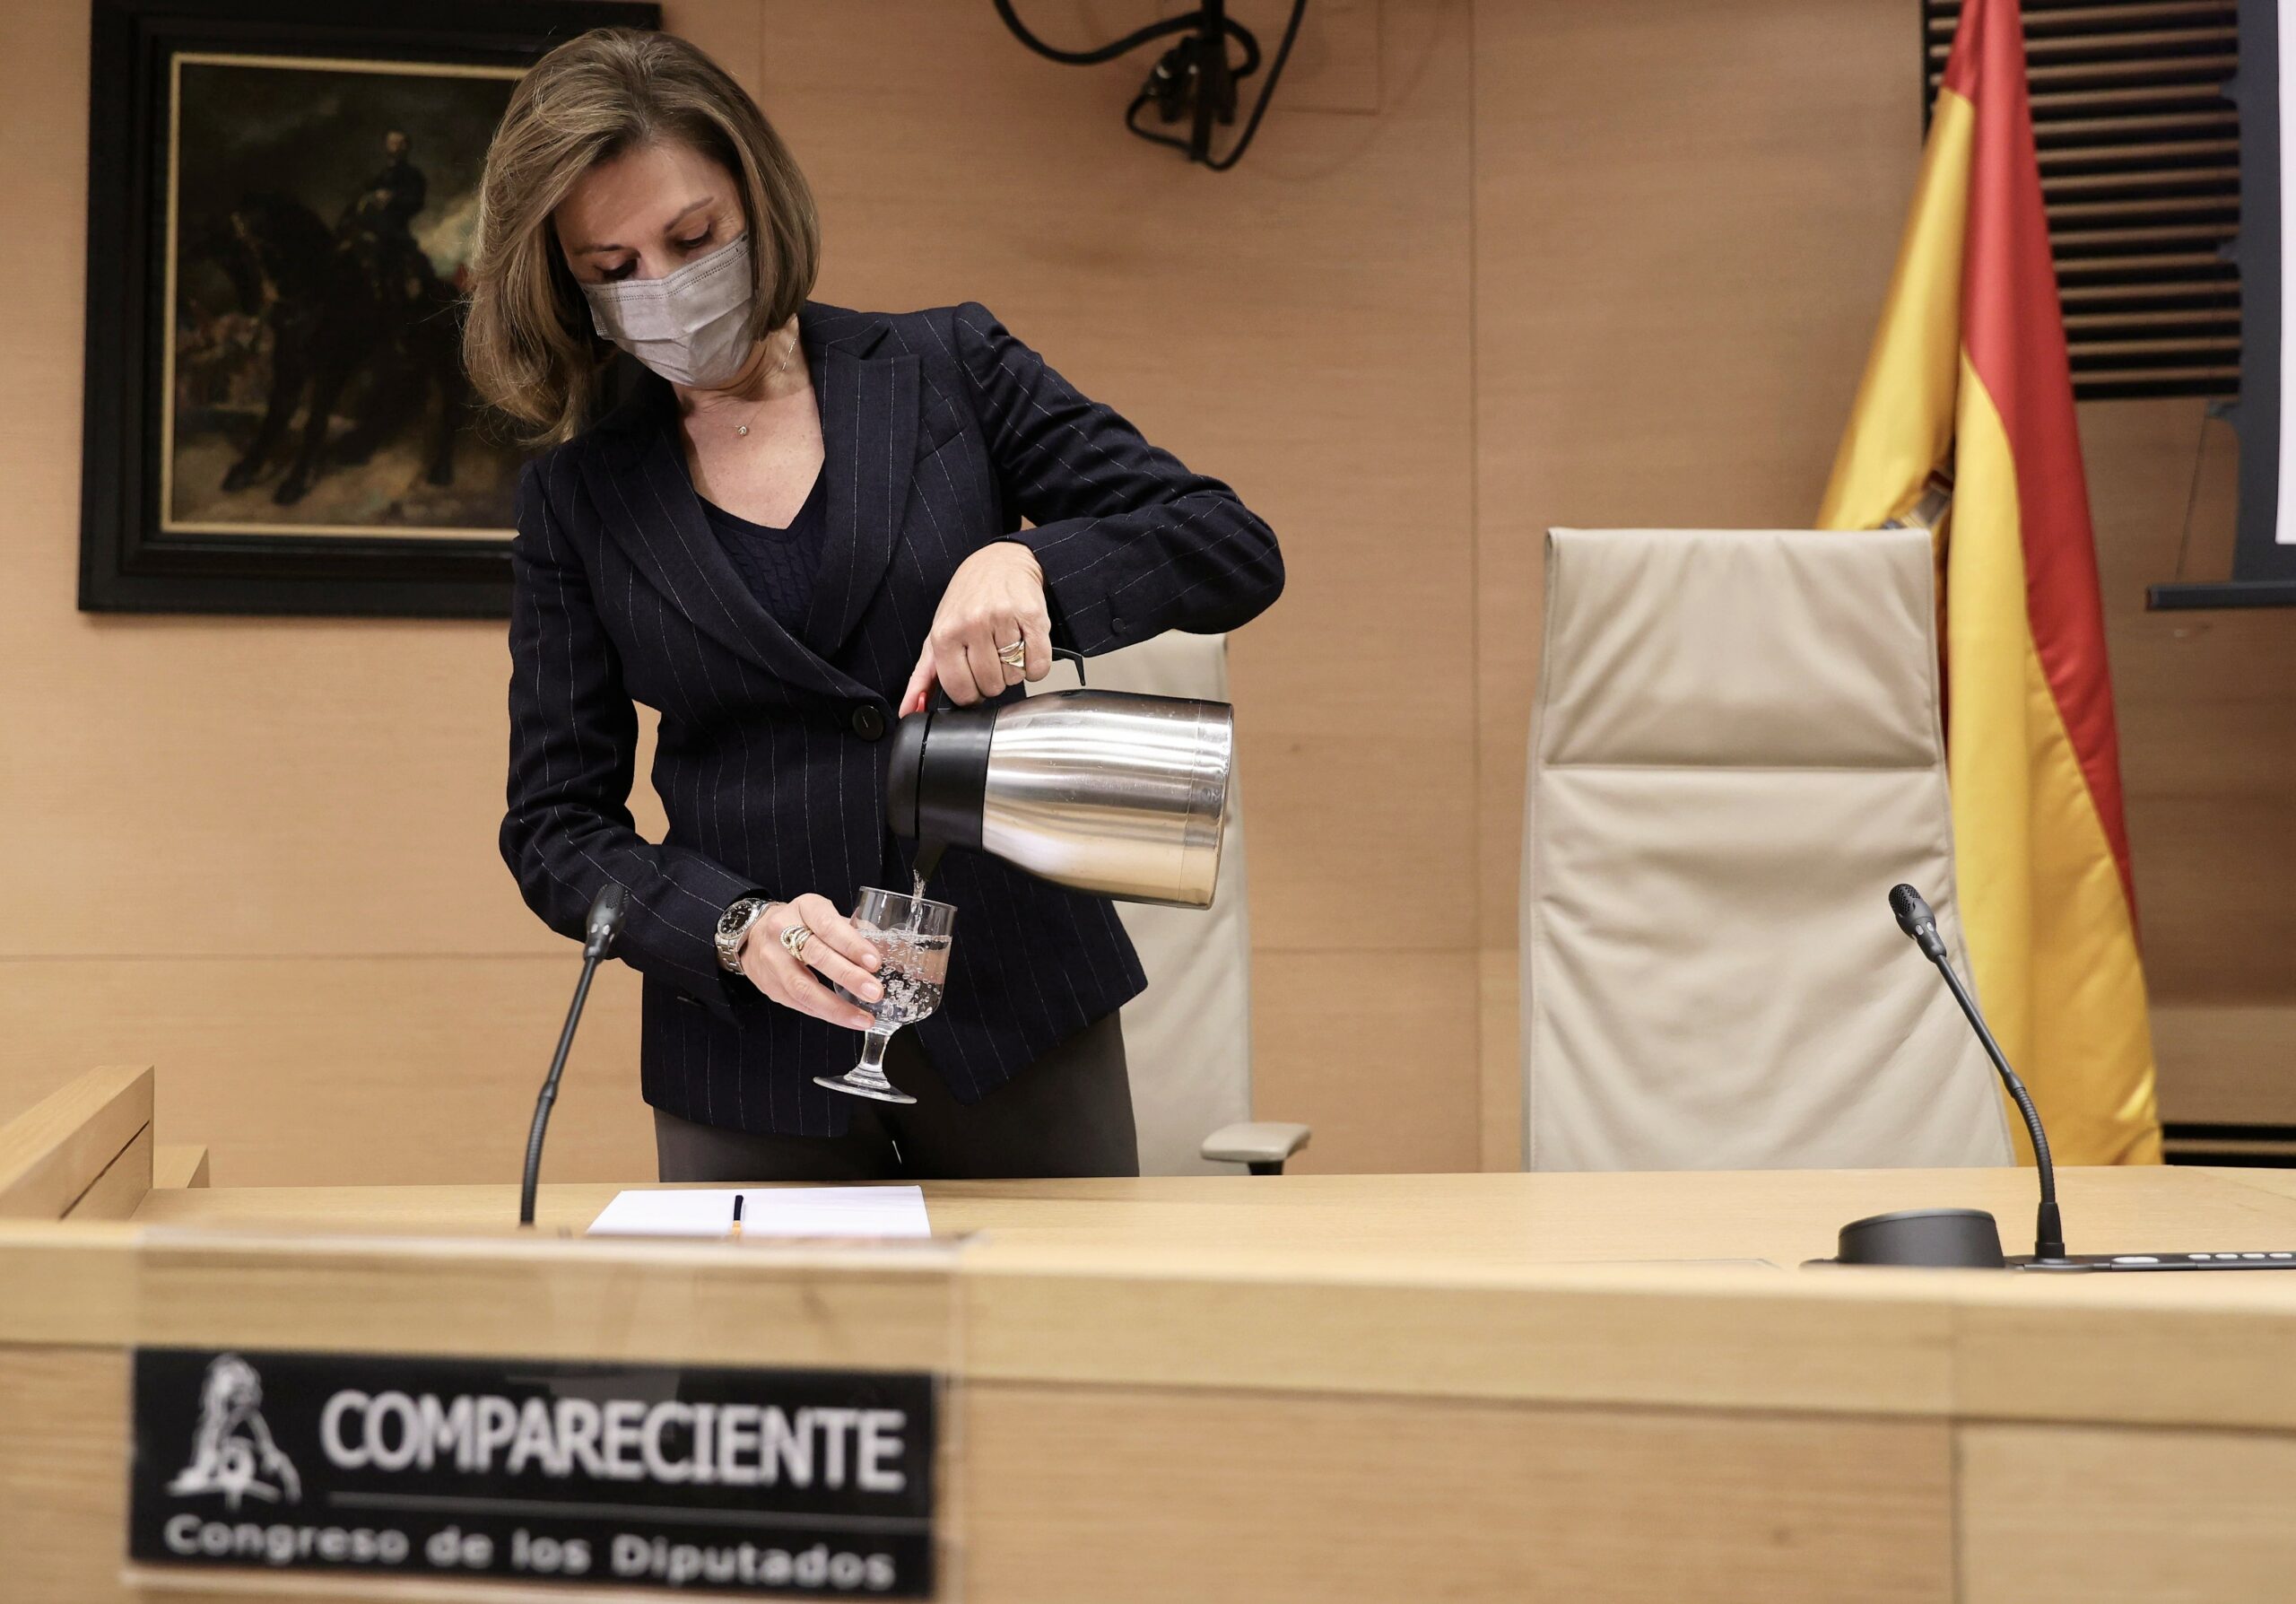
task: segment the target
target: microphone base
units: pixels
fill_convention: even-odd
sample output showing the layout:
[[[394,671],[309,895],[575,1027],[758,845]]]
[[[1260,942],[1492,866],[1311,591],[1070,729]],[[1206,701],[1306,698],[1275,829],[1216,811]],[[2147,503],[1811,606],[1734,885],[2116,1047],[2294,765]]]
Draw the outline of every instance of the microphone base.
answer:
[[[2296,1251],[2123,1252],[2115,1254],[2004,1255],[1995,1216],[1985,1211],[1964,1208],[1931,1208],[1898,1211],[1854,1221],[1840,1229],[1837,1259],[1811,1260],[1812,1267],[1866,1266],[1995,1269],[2049,1274],[2088,1273],[2159,1273],[2204,1271],[2296,1270]]]
[[[1996,1217],[1984,1210],[1946,1207],[1897,1211],[1853,1221],[1839,1230],[1837,1264],[2002,1269],[2006,1265]]]

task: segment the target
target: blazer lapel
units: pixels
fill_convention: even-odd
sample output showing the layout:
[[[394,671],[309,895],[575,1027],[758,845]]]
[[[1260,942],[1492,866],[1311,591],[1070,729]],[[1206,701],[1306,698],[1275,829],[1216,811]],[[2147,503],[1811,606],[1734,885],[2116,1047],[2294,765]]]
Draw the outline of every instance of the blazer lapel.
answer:
[[[792,685],[844,700],[866,697],[867,689],[820,658],[767,613],[735,568],[705,516],[683,461],[674,406],[665,384],[652,379],[647,389],[606,427],[599,450],[584,455],[584,472],[605,524],[649,580],[700,628],[734,651]]]
[[[820,411],[824,446],[826,550],[802,632],[805,643],[824,655],[832,654],[848,639],[891,562],[910,488],[920,411],[919,365],[913,353],[872,354],[884,327],[874,320],[810,303],[801,317]]]

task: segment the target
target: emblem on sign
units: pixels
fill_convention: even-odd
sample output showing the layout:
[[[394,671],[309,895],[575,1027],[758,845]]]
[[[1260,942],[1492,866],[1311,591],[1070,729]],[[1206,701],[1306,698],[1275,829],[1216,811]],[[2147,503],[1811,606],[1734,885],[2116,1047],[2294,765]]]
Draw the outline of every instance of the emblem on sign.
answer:
[[[169,1483],[168,1492],[178,1496],[221,1493],[227,1508],[236,1512],[247,1497],[292,1504],[300,1501],[300,1482],[292,1461],[277,1447],[263,1418],[260,1377],[253,1366],[236,1354],[221,1354],[209,1364],[202,1390],[200,1418],[189,1463]]]

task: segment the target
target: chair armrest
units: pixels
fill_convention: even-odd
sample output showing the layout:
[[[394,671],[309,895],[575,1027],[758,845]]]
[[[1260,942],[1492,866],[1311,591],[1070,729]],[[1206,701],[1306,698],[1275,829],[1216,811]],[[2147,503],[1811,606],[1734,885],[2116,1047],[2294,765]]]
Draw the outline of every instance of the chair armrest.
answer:
[[[1212,1161],[1246,1164],[1255,1174],[1281,1173],[1285,1161],[1309,1144],[1310,1127],[1299,1123],[1249,1121],[1231,1124],[1215,1130],[1205,1138],[1200,1150],[1203,1157]]]

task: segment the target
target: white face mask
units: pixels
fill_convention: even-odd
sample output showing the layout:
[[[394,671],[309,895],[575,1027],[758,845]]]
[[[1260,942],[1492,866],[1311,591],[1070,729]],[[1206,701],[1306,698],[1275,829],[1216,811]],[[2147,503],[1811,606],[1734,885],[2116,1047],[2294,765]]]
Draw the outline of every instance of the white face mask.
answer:
[[[751,352],[746,328],[751,303],[752,279],[749,241],[745,233],[723,248],[662,278],[582,284],[597,332],[674,385],[706,388],[722,385],[734,378]]]

